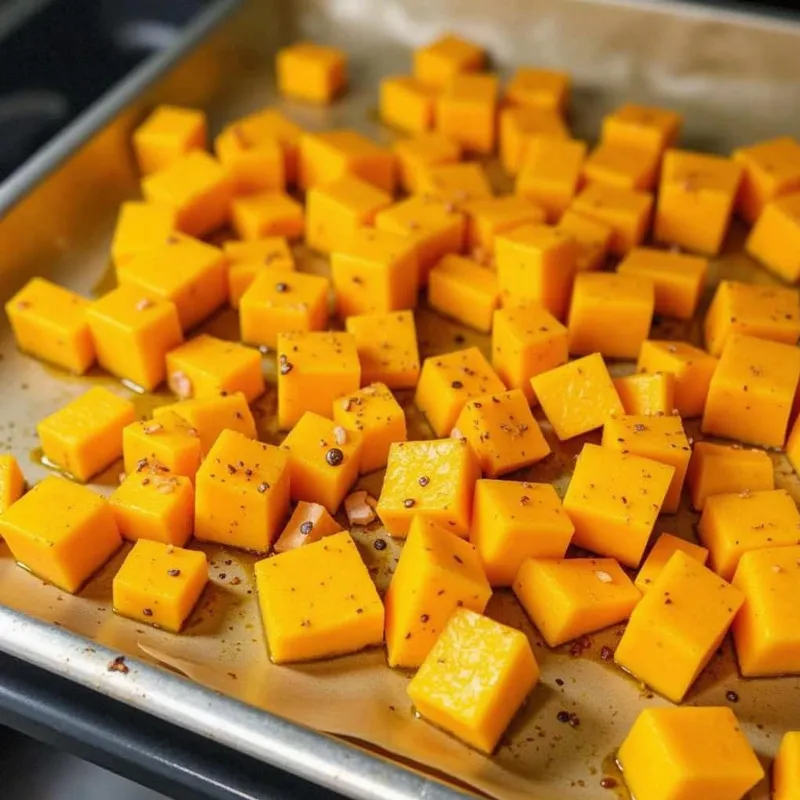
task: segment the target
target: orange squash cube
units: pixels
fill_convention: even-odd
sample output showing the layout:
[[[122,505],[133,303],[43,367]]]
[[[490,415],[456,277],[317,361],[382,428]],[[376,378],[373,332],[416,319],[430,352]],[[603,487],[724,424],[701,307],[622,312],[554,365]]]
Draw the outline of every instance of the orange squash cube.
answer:
[[[583,216],[568,208],[561,216],[556,226],[561,231],[573,237],[579,251],[576,262],[578,271],[592,271],[602,269],[609,251],[613,232],[609,226],[601,222]]]
[[[757,220],[767,204],[775,199],[800,191],[800,141],[789,136],[784,136],[736,149],[732,155],[733,160],[743,167],[743,176],[737,199],[737,210],[746,221],[752,224]]]
[[[375,586],[350,534],[344,531],[313,543],[256,563],[255,574],[259,603],[271,659],[276,664],[330,657],[358,651],[368,646],[381,644],[383,640],[384,608]]]
[[[357,431],[363,439],[361,454],[360,473],[367,473],[386,467],[390,447],[392,443],[406,441],[407,436],[405,416],[403,410],[390,390],[384,384],[374,383],[334,401],[332,415],[334,421],[346,431]]]
[[[508,586],[512,585],[523,563],[530,558],[563,558],[574,532],[574,526],[564,510],[555,489],[549,484],[482,479],[476,482],[470,538],[477,550],[491,586]]]
[[[527,224],[539,224],[545,222],[545,213],[542,208],[523,197],[511,195],[496,198],[474,201],[463,208],[468,216],[467,244],[473,248],[487,248],[490,252],[493,247],[496,235]]]
[[[614,386],[621,400],[625,414],[638,415],[667,415],[672,414],[674,408],[675,378],[671,373],[657,373],[653,374],[639,373],[619,378],[613,379]]]
[[[554,647],[626,620],[642,596],[614,558],[599,559],[587,558],[555,559],[529,558],[521,566],[513,585],[514,593],[548,645]]]
[[[414,517],[418,515],[425,520],[437,523],[450,532],[467,539],[469,534],[474,486],[480,475],[480,467],[473,452],[464,439],[442,439],[429,441],[398,442],[391,445],[384,480],[376,511],[391,536],[405,538]]]
[[[500,111],[498,127],[500,157],[501,163],[507,173],[511,175],[516,175],[525,162],[534,142],[540,139],[557,140],[566,140],[570,138],[570,133],[561,115],[555,111],[531,107],[511,106]]]
[[[37,430],[45,458],[81,482],[86,482],[122,456],[122,432],[124,427],[135,420],[135,409],[133,403],[99,386],[90,389],[38,423]]]
[[[175,229],[175,214],[169,207],[143,202],[128,201],[120,205],[111,245],[111,256],[115,267],[125,262],[134,254],[156,248],[165,244]]]
[[[509,723],[539,679],[539,669],[527,638],[521,631],[508,627],[462,607],[456,610],[416,674],[408,685],[408,693],[418,714],[481,752],[491,754]]]
[[[457,418],[455,430],[465,437],[477,456],[483,474],[490,477],[496,477],[536,463],[549,455],[551,451],[533,415],[523,392],[517,388],[506,392],[484,396],[479,399],[468,401]]]
[[[411,668],[419,667],[432,648],[454,611],[462,607],[478,613],[483,612],[491,596],[492,591],[474,546],[432,521],[416,516],[412,521],[401,555],[385,597],[386,619],[385,639],[389,666]]]
[[[381,120],[389,126],[413,133],[421,133],[433,129],[435,118],[437,91],[409,76],[393,76],[381,79],[379,91],[379,109]]]
[[[471,202],[491,199],[494,195],[487,175],[483,167],[475,162],[463,162],[461,163],[450,163],[430,166],[420,172],[417,183],[416,191],[430,199],[437,200],[465,211],[465,206]]]
[[[290,272],[295,272],[294,258],[285,237],[269,237],[262,240],[225,243],[224,252],[230,263],[228,270],[228,300],[232,308],[238,309],[241,298],[259,274],[268,269]]]
[[[22,496],[25,486],[24,478],[16,459],[11,454],[0,454],[0,515]]]
[[[638,355],[643,341],[648,337],[653,317],[655,298],[654,284],[649,278],[637,276],[598,272],[582,272],[577,275],[574,284],[568,320],[568,336],[570,354],[585,355],[597,352],[609,358],[635,359]]]
[[[445,35],[430,44],[415,50],[413,55],[414,77],[422,83],[437,89],[442,89],[449,85],[454,77],[462,73],[476,71],[483,68],[485,60],[485,52],[481,47],[471,42],[452,35]]]
[[[190,237],[175,235],[163,246],[134,255],[116,270],[119,285],[135,288],[151,297],[171,301],[175,304],[182,327],[185,331],[195,326],[224,304],[227,298],[227,267],[225,258],[219,249]]]
[[[774,800],[796,800],[800,793],[800,731],[788,731],[783,737],[773,764],[772,773],[772,785],[774,793]]]
[[[601,427],[609,417],[622,414],[623,407],[601,354],[592,354],[535,375],[531,380],[532,389],[559,440],[563,441]],[[564,402],[564,398],[571,398],[569,403]]]
[[[111,507],[105,499],[87,488],[61,478],[51,476],[44,479],[0,515],[0,535],[5,541],[15,561],[38,577],[74,595],[89,578],[103,566],[122,544]]]
[[[274,552],[281,553],[318,541],[323,538],[343,531],[339,525],[322,505],[301,501],[296,506],[289,520],[274,545]]]
[[[635,677],[674,703],[679,703],[717,650],[744,600],[743,594],[686,553],[677,550],[671,557],[657,578],[632,612],[626,629],[615,651],[615,661]]]
[[[111,495],[109,500],[119,532],[128,541],[146,539],[181,547],[191,538],[194,525],[194,490],[191,480],[185,476],[165,474],[153,469],[144,469],[129,474]]]
[[[674,473],[673,467],[639,456],[617,452],[588,443],[581,450],[562,505],[575,526],[573,543],[598,554],[614,558],[626,566],[636,568],[640,563],[654,525],[669,490]]]
[[[705,565],[708,558],[708,549],[668,533],[662,533],[656,541],[638,572],[634,584],[644,594],[650,589],[673,554],[677,551],[681,551],[701,564]]]
[[[536,301],[560,320],[565,315],[575,275],[578,249],[572,237],[553,227],[542,225],[525,225],[497,237],[495,243],[495,257],[502,304],[506,306],[525,305]]]
[[[140,473],[147,468],[160,472],[165,472],[186,477],[193,480],[201,461],[202,453],[199,431],[191,426],[185,419],[172,411],[168,410],[159,415],[157,421],[138,421],[126,426],[123,430],[123,455],[126,474]]]
[[[797,282],[800,277],[800,213],[800,191],[767,203],[751,231],[745,245],[746,251],[770,271],[789,282]]]
[[[484,395],[503,392],[505,387],[479,349],[474,347],[428,358],[424,361],[414,401],[425,416],[435,435],[439,437],[449,436],[463,407],[467,401]]]
[[[244,128],[235,123],[225,127],[215,140],[214,149],[217,157],[232,179],[235,193],[246,194],[265,192],[282,192],[286,186],[284,149],[277,139],[267,138],[254,141],[249,138]]]
[[[313,412],[305,412],[280,446],[288,454],[291,477],[291,495],[293,500],[320,503],[333,515],[336,511],[358,476],[363,440],[359,431],[346,431],[344,437],[337,431],[341,426]]]
[[[499,304],[499,291],[497,277],[494,272],[469,259],[451,254],[444,257],[429,274],[428,282],[428,302],[430,306],[441,313],[480,331],[488,332],[491,330],[493,313]]]
[[[496,76],[483,73],[462,73],[454,76],[437,98],[435,115],[437,130],[460,144],[465,150],[480,153],[492,153],[495,142],[495,123],[498,89],[498,80]]]
[[[568,103],[570,87],[570,78],[568,73],[559,71],[527,67],[519,67],[515,72],[506,87],[504,99],[509,104],[564,112]]]
[[[207,145],[207,122],[205,114],[199,110],[166,105],[161,105],[154,109],[144,122],[135,129],[132,139],[136,159],[141,173],[145,175],[156,172],[172,165],[182,157],[192,152],[205,150]]]
[[[739,164],[721,157],[669,149],[664,156],[655,221],[654,233],[657,240],[709,255],[715,255],[719,252],[728,229],[743,170]]]
[[[302,237],[305,227],[305,219],[303,206],[290,196],[281,192],[273,191],[260,193],[234,199],[231,205],[232,224],[238,235],[244,240],[255,240],[273,236],[281,236],[291,240]]]
[[[410,138],[402,139],[393,145],[393,151],[397,160],[401,185],[404,190],[410,193],[416,193],[422,175],[431,167],[459,162],[461,155],[461,149],[458,143],[437,132],[419,134]]]
[[[679,507],[682,490],[691,455],[691,447],[684,431],[680,417],[671,415],[651,417],[625,415],[609,418],[605,423],[602,436],[602,446],[616,451],[644,457],[673,467],[674,471],[670,487],[662,506],[662,513],[676,513]]]
[[[298,331],[319,331],[325,329],[328,323],[328,297],[330,286],[329,280],[322,276],[297,272],[288,275],[284,272],[270,268],[263,268],[239,300],[240,329],[242,341],[252,344],[274,347],[281,332]]]
[[[89,301],[77,294],[41,278],[33,278],[5,304],[5,309],[18,346],[22,351],[75,373],[82,374],[90,368],[95,360],[95,351],[86,313],[90,305]]]
[[[748,443],[781,448],[785,443],[789,419],[800,376],[800,350],[790,345],[734,334],[729,337],[711,381],[702,422],[702,433],[735,439]]]
[[[218,437],[196,475],[195,536],[199,541],[208,541],[258,552],[267,552],[277,537],[289,512],[290,469],[288,456],[279,448],[250,439],[236,431],[223,430]]]
[[[601,140],[607,143],[645,148],[660,155],[667,147],[673,146],[679,135],[683,122],[682,116],[676,112],[666,109],[629,104],[625,104],[603,118]]]
[[[308,42],[299,42],[278,50],[276,57],[276,71],[279,92],[284,96],[320,104],[327,104],[344,91],[348,82],[346,54],[340,49]]]
[[[419,380],[420,366],[416,329],[412,312],[402,311],[384,314],[371,314],[348,317],[345,322],[346,330],[355,337],[363,384],[381,383],[392,389],[414,388]]]
[[[558,222],[567,210],[577,191],[587,148],[585,142],[554,138],[534,137],[529,142],[516,179],[515,191],[518,196],[522,196],[535,203],[546,211],[548,221],[552,223]]]
[[[747,284],[736,281],[725,280],[720,282],[704,320],[704,331],[706,348],[713,356],[720,356],[731,334],[743,334],[761,339],[795,345],[800,337],[800,296],[796,290],[776,286]]]
[[[400,234],[365,227],[354,230],[340,251],[334,252],[331,259],[331,275],[335,293],[337,313],[343,319],[353,315],[398,311],[413,308],[417,305],[419,263],[417,249],[412,241]]]
[[[208,567],[206,553],[189,550],[167,544],[142,539],[137,542],[128,554],[114,578],[112,586],[114,611],[135,621],[178,633],[196,605],[208,580]]]
[[[281,429],[291,428],[306,412],[311,411],[321,415],[330,416],[333,400],[359,390],[361,375],[355,337],[351,334],[339,332],[288,332],[279,334],[277,342],[278,372],[278,424]]]
[[[674,376],[674,406],[683,418],[702,416],[705,407],[711,381],[719,361],[704,351],[684,342],[648,340],[642,343],[637,365],[637,372],[647,374],[667,373]]]
[[[202,333],[169,352],[166,357],[168,385],[181,399],[214,397],[223,392],[241,392],[250,403],[264,393],[265,388],[260,355],[257,350],[243,346],[237,342],[225,341]]]
[[[588,183],[600,183],[608,186],[647,191],[652,190],[656,182],[660,158],[660,154],[649,149],[606,141],[600,143],[588,156],[582,167],[582,177]]]

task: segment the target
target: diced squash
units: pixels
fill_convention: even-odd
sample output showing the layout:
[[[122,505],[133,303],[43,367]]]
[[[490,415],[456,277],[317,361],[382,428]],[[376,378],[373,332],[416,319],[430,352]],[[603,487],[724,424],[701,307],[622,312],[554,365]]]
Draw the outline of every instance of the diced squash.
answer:
[[[769,202],[800,190],[800,141],[787,135],[736,149],[732,155],[733,160],[742,166],[743,170],[742,180],[737,199],[737,210],[746,221],[752,224],[757,220]]]
[[[767,203],[751,231],[745,245],[746,251],[770,271],[789,282],[797,282],[800,277],[800,221],[800,191]]]
[[[683,120],[680,114],[671,110],[628,103],[604,117],[602,125],[602,142],[647,148],[656,153],[661,153],[676,142],[682,126]]]
[[[263,273],[274,275],[274,271],[295,272],[294,258],[284,237],[269,237],[265,239],[246,242],[232,242],[227,244],[225,248],[226,255],[231,262],[228,271],[228,300],[232,308],[239,309],[241,298],[257,277]],[[253,252],[248,261],[247,252]],[[232,245],[238,246],[235,250]]]
[[[644,594],[648,592],[675,551],[681,551],[705,566],[708,558],[708,549],[668,533],[662,533],[656,541],[638,572],[634,584]]]
[[[568,103],[570,88],[570,77],[568,73],[560,71],[528,67],[518,67],[506,86],[504,100],[510,104],[564,112]]]
[[[652,190],[657,178],[660,154],[647,148],[625,144],[603,141],[589,154],[582,168],[582,177],[588,183],[599,183],[608,186],[639,190]]]
[[[116,267],[128,260],[132,255],[164,245],[175,229],[175,214],[170,208],[154,204],[135,201],[121,203],[111,245],[112,261]]]
[[[193,480],[201,461],[202,452],[199,431],[191,426],[185,419],[169,409],[158,416],[157,421],[137,421],[126,426],[122,433],[125,472],[129,475],[140,472],[148,468],[155,471],[165,471],[175,475],[181,475]]]
[[[796,800],[800,795],[800,731],[788,731],[783,737],[773,764],[772,773],[772,784],[774,800]]]
[[[255,574],[260,609],[272,661],[278,663],[310,660],[354,652],[383,642],[384,609],[377,591],[349,533],[344,531],[313,543],[255,563]]]
[[[400,176],[400,182],[403,189],[412,194],[416,192],[423,173],[433,166],[458,162],[461,157],[461,149],[458,144],[442,134],[435,132],[420,134],[411,138],[402,139],[393,145],[393,150],[397,160]]]
[[[411,133],[425,133],[434,127],[437,91],[412,77],[403,75],[383,78],[380,83],[379,92],[379,111],[382,122],[392,127]]]
[[[482,166],[475,162],[464,162],[429,166],[420,173],[417,191],[428,198],[450,205],[463,211],[468,204],[479,201],[492,199],[493,191],[487,174]]]
[[[566,140],[570,139],[570,133],[560,113],[556,111],[532,107],[512,106],[501,110],[499,117],[499,139],[500,159],[505,171],[511,175],[516,175],[525,162],[534,142],[539,139]],[[559,179],[567,175],[568,170],[559,173]],[[568,158],[564,166],[569,162]]]
[[[322,505],[300,501],[295,508],[289,520],[275,543],[274,547],[275,553],[282,553],[318,541],[324,537],[343,531],[339,525]]]
[[[457,609],[409,685],[408,692],[416,710],[421,716],[475,748],[489,755],[494,750],[503,732],[539,679],[539,669],[528,641],[524,634],[467,609]]]
[[[216,138],[214,147],[217,157],[232,179],[237,194],[250,194],[264,192],[282,192],[285,188],[285,161],[283,148],[277,139],[263,138],[256,141],[249,139],[245,129],[235,123],[226,127]]]
[[[545,212],[541,207],[521,196],[510,195],[495,198],[479,200],[467,204],[463,209],[468,215],[467,244],[473,248],[485,248],[491,253],[496,235],[527,224],[539,224],[545,222]]]
[[[245,240],[257,240],[265,237],[280,236],[293,240],[301,238],[305,229],[305,219],[303,206],[289,195],[278,191],[266,191],[234,199],[231,205],[232,224],[238,235]]]
[[[437,130],[460,144],[468,151],[487,154],[494,150],[496,129],[495,123],[498,89],[498,78],[493,74],[467,72],[455,75],[443,89],[437,98],[435,114]]]
[[[612,228],[604,223],[582,215],[568,208],[561,216],[556,227],[563,232],[572,236],[579,250],[576,263],[578,271],[594,271],[602,268],[610,249],[613,232]]]
[[[484,50],[474,43],[452,35],[446,35],[425,46],[415,50],[413,55],[414,77],[422,83],[437,89],[445,88],[454,77],[462,73],[476,71],[483,68],[486,56]]]
[[[310,42],[298,42],[279,50],[276,56],[276,68],[278,88],[282,95],[319,104],[327,104],[344,91],[347,84],[347,57],[344,51],[334,47],[321,45]]]
[[[148,117],[133,132],[133,145],[140,172],[145,175],[159,171],[171,165],[190,152],[205,150],[207,143],[207,122],[205,114],[201,110],[165,105],[161,105],[154,109]]]
[[[672,414],[675,404],[675,379],[673,373],[639,373],[612,380],[619,396],[626,414],[641,415],[665,415]]]
[[[480,331],[489,332],[492,325],[492,316],[499,303],[499,293],[497,277],[494,272],[469,259],[451,254],[444,257],[429,274],[428,293],[429,305],[441,313]]]
[[[0,454],[0,515],[5,511],[22,496],[25,488],[25,483],[23,475],[18,463],[14,456],[9,454]]]

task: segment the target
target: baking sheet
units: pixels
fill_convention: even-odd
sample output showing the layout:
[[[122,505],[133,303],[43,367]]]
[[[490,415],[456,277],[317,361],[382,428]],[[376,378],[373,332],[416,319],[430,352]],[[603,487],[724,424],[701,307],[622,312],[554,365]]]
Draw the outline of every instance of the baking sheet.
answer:
[[[485,4],[474,1],[368,3],[364,0],[322,0],[291,5],[252,3],[243,14],[225,64],[236,77],[210,109],[215,124],[274,102],[299,123],[313,129],[348,125],[388,144],[395,136],[376,122],[376,89],[379,76],[408,70],[409,49],[448,28],[486,43],[504,73],[514,63],[537,63],[570,69],[577,82],[571,122],[578,135],[594,136],[601,115],[625,98],[666,104],[687,113],[686,145],[722,151],[760,137],[799,131],[800,105],[794,70],[800,33],[795,25],[742,25],[737,18],[665,3],[652,7],[565,1]],[[528,632],[543,678],[493,759],[479,755],[414,717],[405,689],[410,674],[388,670],[380,650],[314,664],[276,667],[268,660],[254,595],[251,556],[215,547],[203,547],[210,556],[212,581],[182,636],[175,636],[114,616],[109,608],[111,578],[124,555],[124,550],[75,598],[14,567],[4,544],[0,548],[0,602],[123,653],[170,667],[209,688],[319,730],[348,737],[497,797],[578,798],[609,796],[599,781],[612,773],[613,752],[642,707],[665,704],[601,658],[602,649],[617,642],[621,626],[585,639],[581,648],[546,649],[508,592],[496,592],[487,612]],[[87,197],[70,230],[42,222],[35,234],[49,239],[16,270],[2,270],[2,299],[31,274],[43,274],[86,293],[109,287],[107,253],[117,202],[135,194],[135,175],[120,135],[115,179],[100,196]],[[134,399],[142,416],[169,399],[167,395],[138,396],[99,373],[75,379],[16,353],[5,320],[0,325],[0,388],[4,409],[0,422],[0,448],[17,454],[31,483],[47,473],[38,460],[35,423],[96,382]],[[759,754],[766,759],[775,752],[781,732],[800,720],[800,678],[742,681],[727,642],[687,697],[689,704],[725,704],[732,689],[740,699],[732,705]],[[351,55],[352,91],[332,109],[316,109],[276,100],[269,55],[276,44],[302,34],[345,46]],[[475,343],[488,353],[488,340],[421,307],[416,314],[422,357]],[[563,491],[573,459],[585,441],[599,441],[597,433],[558,445],[546,424],[542,427],[556,455],[519,476],[532,481],[552,481]],[[385,586],[399,551],[377,525],[355,536],[380,588]],[[713,263],[712,283],[722,276],[769,282],[771,278],[740,253],[742,230],[732,234],[728,253]],[[274,423],[275,396],[272,387],[254,408],[263,439],[277,441]],[[663,516],[655,529],[691,537],[696,516],[684,509],[676,517]],[[217,336],[236,337],[236,316],[226,310],[202,327]],[[800,500],[800,485],[783,458],[773,453],[778,483]],[[698,325],[663,322],[655,334],[664,338],[697,338]],[[401,394],[412,438],[430,435],[407,393]],[[325,261],[298,247],[301,269],[323,271]],[[97,488],[110,492],[122,467],[116,464],[100,477]],[[365,476],[361,485],[378,495],[381,475]],[[577,716],[576,726],[556,721],[561,709]],[[490,174],[507,189],[501,171],[490,163]],[[765,783],[751,794],[759,800],[769,797]],[[381,552],[373,546],[379,537],[391,545]],[[274,363],[264,358],[267,377],[274,375]],[[10,229],[7,220],[0,224],[0,242]]]

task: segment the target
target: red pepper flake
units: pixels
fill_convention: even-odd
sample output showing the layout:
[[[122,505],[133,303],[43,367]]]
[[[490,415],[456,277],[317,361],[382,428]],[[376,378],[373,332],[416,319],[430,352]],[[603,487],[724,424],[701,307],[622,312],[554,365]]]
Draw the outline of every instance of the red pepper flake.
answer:
[[[130,670],[129,668],[125,663],[125,656],[117,656],[108,664],[107,669],[110,672],[118,672],[122,674],[128,674]]]
[[[293,365],[287,361],[283,361],[280,365],[280,374],[285,376],[289,374],[293,370]]]
[[[375,550],[381,551],[386,549],[387,545],[386,540],[378,538],[374,541],[373,546]]]

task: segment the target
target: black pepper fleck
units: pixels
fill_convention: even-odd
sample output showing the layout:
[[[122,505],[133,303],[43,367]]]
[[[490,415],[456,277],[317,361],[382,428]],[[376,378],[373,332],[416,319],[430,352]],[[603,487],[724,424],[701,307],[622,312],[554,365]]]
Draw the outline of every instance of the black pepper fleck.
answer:
[[[331,466],[337,466],[341,465],[344,459],[344,455],[342,451],[338,448],[332,448],[327,451],[325,456],[327,463]]]
[[[306,535],[310,534],[313,528],[313,523],[310,521],[304,521],[300,526],[299,530],[302,535]]]

